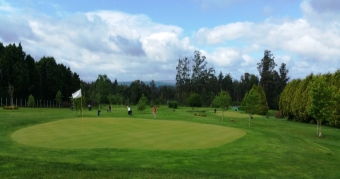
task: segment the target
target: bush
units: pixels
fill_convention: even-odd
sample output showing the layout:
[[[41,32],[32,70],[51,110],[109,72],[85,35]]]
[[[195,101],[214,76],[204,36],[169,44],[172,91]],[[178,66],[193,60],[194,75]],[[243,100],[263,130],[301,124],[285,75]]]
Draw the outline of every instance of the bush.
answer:
[[[276,118],[283,118],[283,117],[280,111],[277,111],[275,115]]]
[[[35,99],[34,99],[33,95],[29,95],[27,103],[27,107],[32,107],[30,108],[34,107],[35,103]]]
[[[153,100],[151,100],[150,103],[150,107],[153,107],[155,104]]]
[[[161,99],[157,98],[159,99],[155,99],[154,104],[156,105],[160,105],[161,103]]]
[[[18,106],[3,106],[3,109],[11,110],[14,109],[19,109]]]
[[[170,108],[177,109],[178,105],[178,102],[176,101],[169,101],[168,106]]]
[[[200,95],[196,93],[192,93],[194,94],[191,94],[187,100],[187,102],[188,106],[193,107],[201,107],[203,102],[202,103],[202,99]]]
[[[336,121],[335,124],[336,127],[340,127],[340,121]]]

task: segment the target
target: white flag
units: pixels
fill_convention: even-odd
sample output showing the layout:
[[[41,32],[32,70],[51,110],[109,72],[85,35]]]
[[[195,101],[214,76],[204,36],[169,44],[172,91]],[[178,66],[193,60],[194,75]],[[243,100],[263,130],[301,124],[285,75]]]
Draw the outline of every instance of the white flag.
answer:
[[[72,98],[80,98],[81,96],[81,89],[79,89],[79,90],[72,94]]]

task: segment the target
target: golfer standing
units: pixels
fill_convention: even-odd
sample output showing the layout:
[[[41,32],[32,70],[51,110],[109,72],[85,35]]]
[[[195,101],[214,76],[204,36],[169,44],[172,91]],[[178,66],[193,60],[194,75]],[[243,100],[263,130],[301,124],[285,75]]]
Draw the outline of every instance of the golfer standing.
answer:
[[[153,113],[155,119],[156,117],[156,110],[157,112],[155,105],[153,108]]]
[[[131,115],[131,111],[130,113],[131,109],[130,106],[127,106],[128,111],[128,115]]]

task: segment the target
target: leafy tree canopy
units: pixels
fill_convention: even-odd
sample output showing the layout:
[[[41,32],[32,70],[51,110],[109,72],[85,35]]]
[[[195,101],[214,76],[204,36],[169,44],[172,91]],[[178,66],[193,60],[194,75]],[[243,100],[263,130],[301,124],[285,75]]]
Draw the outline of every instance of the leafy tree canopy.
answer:
[[[188,106],[193,107],[201,107],[202,105],[202,99],[200,95],[196,93],[192,93],[187,100],[187,102]]]

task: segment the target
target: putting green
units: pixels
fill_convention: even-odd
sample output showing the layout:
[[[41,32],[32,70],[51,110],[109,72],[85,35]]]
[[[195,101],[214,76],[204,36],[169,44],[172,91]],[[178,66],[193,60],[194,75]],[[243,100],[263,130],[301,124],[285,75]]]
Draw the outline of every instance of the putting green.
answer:
[[[108,118],[79,118],[75,119],[66,119],[33,126],[21,129],[15,132],[11,135],[12,139],[19,143],[31,146],[51,148],[76,149],[83,148],[123,148],[144,149],[167,150],[175,150],[200,149],[217,147],[234,141],[246,135],[244,131],[233,128],[207,124],[202,124],[179,121],[155,120],[144,119]]]

